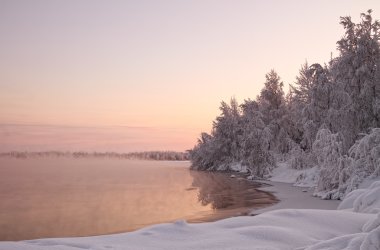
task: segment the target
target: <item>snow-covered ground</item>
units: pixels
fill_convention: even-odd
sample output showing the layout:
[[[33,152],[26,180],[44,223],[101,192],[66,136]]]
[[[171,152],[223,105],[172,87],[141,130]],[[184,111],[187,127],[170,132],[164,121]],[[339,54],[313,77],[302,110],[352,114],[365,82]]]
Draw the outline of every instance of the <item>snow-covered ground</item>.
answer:
[[[17,250],[58,249],[62,250],[95,249],[101,250],[110,249],[129,249],[133,250],[142,249],[146,250],[161,249],[255,249],[279,249],[320,250],[324,249],[335,250],[380,250],[380,180],[364,182],[361,188],[350,193],[340,204],[338,210],[326,210],[335,208],[339,203],[332,201],[326,201],[311,196],[311,189],[304,187],[294,187],[290,184],[284,183],[272,182],[273,186],[263,188],[277,192],[276,194],[282,201],[275,206],[254,212],[255,213],[263,213],[256,216],[244,216],[231,218],[209,223],[189,224],[183,221],[152,226],[134,232],[110,235],[88,237],[43,239],[14,242],[0,242],[0,250]],[[289,182],[297,173],[290,174],[286,177],[274,175],[273,179],[285,181]],[[305,208],[324,208],[322,209],[303,209]],[[279,209],[285,207],[289,209]]]
[[[277,163],[277,167],[273,169],[270,180],[274,182],[292,183],[294,186],[303,187],[314,187],[316,184],[318,180],[318,168],[316,167],[300,170],[292,169],[287,163],[281,162],[282,163]]]
[[[259,189],[261,190],[268,191],[273,193],[280,201],[274,205],[260,209],[252,211],[252,214],[259,214],[265,212],[281,209],[315,209],[334,210],[339,206],[340,201],[336,200],[324,200],[313,196],[314,188],[306,187],[297,187],[290,183],[276,182],[270,181],[272,182],[263,181],[263,183],[269,184],[269,185]]]

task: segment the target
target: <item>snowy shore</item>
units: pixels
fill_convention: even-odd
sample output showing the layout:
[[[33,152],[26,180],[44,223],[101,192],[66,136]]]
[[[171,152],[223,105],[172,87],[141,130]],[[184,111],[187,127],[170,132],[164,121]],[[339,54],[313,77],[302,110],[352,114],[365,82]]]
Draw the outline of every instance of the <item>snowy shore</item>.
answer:
[[[262,182],[270,185],[259,188],[261,190],[271,192],[281,201],[273,205],[260,209],[252,211],[252,214],[259,214],[270,211],[281,209],[313,209],[332,210],[336,210],[340,202],[341,201],[335,200],[324,200],[317,197],[313,197],[313,192],[314,188],[304,187],[297,187],[292,184],[288,183],[268,181]]]
[[[374,182],[367,188],[359,189],[352,192],[342,201],[337,210],[313,209],[281,209],[262,213],[256,216],[244,216],[231,218],[209,223],[189,224],[184,221],[180,221],[152,226],[134,232],[110,235],[88,237],[66,238],[43,239],[14,242],[0,242],[0,250],[20,250],[57,249],[63,250],[94,249],[129,249],[133,250],[140,249],[148,250],[159,249],[275,249],[283,250],[290,249],[316,250],[321,249],[352,250],[356,249],[365,250],[380,250],[380,180]],[[282,183],[274,183],[274,188],[281,188],[279,194],[289,201],[277,206],[285,207],[292,203],[295,207],[310,206],[309,199],[314,199],[313,207],[318,198],[305,199],[299,195],[310,196],[310,194],[298,188],[293,197],[282,196],[291,194],[286,188],[291,189],[291,185]],[[328,203],[334,206],[338,203]]]

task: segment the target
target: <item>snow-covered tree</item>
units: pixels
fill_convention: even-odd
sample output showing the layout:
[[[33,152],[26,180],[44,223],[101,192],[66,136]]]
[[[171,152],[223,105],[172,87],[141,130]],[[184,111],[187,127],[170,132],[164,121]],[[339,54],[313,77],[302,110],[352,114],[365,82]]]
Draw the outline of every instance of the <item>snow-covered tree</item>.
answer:
[[[192,162],[192,167],[193,169],[202,170],[211,170],[220,160],[218,157],[214,142],[214,138],[210,135],[206,133],[202,133],[200,139],[199,137],[198,142],[196,146],[191,150],[190,151],[190,158]]]
[[[290,87],[291,101],[299,105],[304,105],[309,104],[311,100],[310,101],[311,96],[310,95],[313,84],[313,79],[312,72],[308,63],[306,61],[301,67],[301,68],[294,84],[290,84]]]
[[[285,153],[282,150],[288,150],[288,137],[289,139],[288,128],[290,123],[288,123],[289,120],[285,119],[286,111],[287,111],[286,106],[285,98],[283,88],[283,83],[281,79],[277,73],[273,69],[265,76],[266,80],[257,101],[259,105],[261,113],[263,114],[263,120],[271,136],[271,140],[269,141],[268,150],[275,152]],[[281,140],[280,137],[280,132],[281,134]]]
[[[380,67],[378,63],[380,58],[380,47],[379,43],[380,35],[380,21],[373,21],[371,14],[373,12],[370,10],[366,13],[361,13],[361,22],[357,24],[353,23],[350,17],[341,17],[341,23],[345,29],[345,33],[343,38],[337,42],[340,54],[337,58],[333,60],[332,66],[332,70],[334,81],[342,87],[348,94],[351,99],[350,105],[347,110],[352,113],[351,117],[353,126],[351,133],[357,134],[360,132],[367,132],[368,129],[374,127],[380,127],[380,122],[377,110],[379,94],[379,78],[377,78]]]
[[[363,171],[368,174],[374,177],[380,176],[380,128],[374,128],[370,133],[366,135],[361,139],[356,142],[349,150],[349,155],[355,162],[355,168],[359,171]]]
[[[323,67],[319,64],[314,64],[309,67],[309,72],[312,76],[309,92],[310,101],[306,103],[305,107],[302,111],[304,127],[303,126],[304,134],[304,138],[302,144],[306,149],[310,149],[311,145],[315,139],[316,134],[318,130],[326,121],[327,113],[331,106],[332,97],[331,94],[332,86],[331,82],[329,78],[329,72],[327,67]],[[331,127],[327,125],[329,129]]]
[[[272,136],[269,130],[265,128],[265,124],[263,121],[263,114],[259,110],[259,106],[256,101],[246,100],[242,105],[242,129],[243,133],[239,139],[242,146],[241,164],[247,166],[252,176],[264,177],[274,166],[274,159],[272,155],[268,149],[270,140]]]
[[[240,107],[236,100],[232,98],[229,104],[222,102],[220,108],[221,114],[217,117],[213,123],[213,128],[211,134],[203,133],[198,141],[198,143],[190,152],[190,156],[192,160],[192,166],[194,169],[205,170],[228,170],[230,165],[240,160],[241,150],[239,139],[242,133],[240,122]]]
[[[283,83],[281,79],[277,73],[273,69],[265,75],[266,80],[264,84],[264,88],[262,89],[259,97],[258,98],[258,102],[264,115],[264,123],[269,124],[273,119],[277,119],[282,115],[283,107],[284,109],[285,100],[283,88]]]
[[[371,11],[361,14],[361,21],[357,24],[353,23],[350,17],[342,17],[341,22],[345,31],[343,38],[338,41],[338,49],[340,53],[336,58],[332,58],[328,64],[323,65],[316,63],[310,66],[306,63],[302,66],[294,84],[290,85],[290,90],[285,99],[283,88],[283,83],[277,73],[273,70],[266,74],[264,86],[256,100],[246,100],[240,107],[234,98],[229,104],[222,102],[220,109],[222,114],[214,120],[212,134],[203,134],[198,143],[190,153],[194,168],[206,170],[227,170],[236,163],[245,165],[253,176],[265,176],[275,166],[275,159],[288,162],[293,168],[302,169],[318,165],[319,179],[316,191],[325,198],[342,198],[346,192],[354,189],[364,177],[380,175],[380,46],[380,22],[372,20]]]
[[[317,188],[318,192],[337,189],[339,186],[339,178],[340,172],[338,168],[340,162],[339,162],[343,155],[343,140],[341,134],[338,133],[334,134],[327,128],[321,128],[317,133],[315,142],[313,143],[312,152],[315,156],[318,165],[320,169],[320,176]]]
[[[222,102],[220,107],[221,115],[217,117],[213,124],[213,129],[212,134],[215,140],[218,145],[218,151],[223,162],[227,163],[231,163],[239,159],[240,149],[240,145],[238,139],[242,132],[240,125],[240,108],[235,98],[231,98],[229,106],[226,102]]]
[[[302,65],[298,75],[294,84],[289,85],[290,89],[286,99],[287,106],[289,119],[292,123],[291,127],[290,136],[296,143],[300,144],[303,138],[304,130],[304,125],[305,121],[303,112],[307,105],[309,105],[311,101],[311,90],[313,82],[311,71],[307,62]],[[311,147],[311,143],[308,143],[310,149]],[[303,149],[307,150],[307,147],[303,147]]]
[[[364,135],[361,139],[357,140],[353,146],[349,150],[349,155],[343,155],[341,148],[342,143],[339,134],[331,134],[331,132],[324,129],[319,131],[318,134],[317,139],[313,146],[313,150],[318,158],[318,163],[320,166],[320,175],[316,194],[324,198],[333,199],[341,199],[349,192],[357,188],[364,178],[369,177],[373,177],[374,178],[380,176],[380,128],[372,129],[371,133]]]

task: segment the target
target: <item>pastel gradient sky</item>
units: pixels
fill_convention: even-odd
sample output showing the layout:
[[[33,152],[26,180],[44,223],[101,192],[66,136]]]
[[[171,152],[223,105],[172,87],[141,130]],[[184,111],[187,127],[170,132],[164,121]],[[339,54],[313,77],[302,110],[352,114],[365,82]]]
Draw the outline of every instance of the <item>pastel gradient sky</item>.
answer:
[[[234,96],[240,101],[255,97],[262,88],[266,73],[273,68],[280,74],[286,86],[294,81],[301,64],[305,61],[323,63],[329,60],[331,51],[335,54],[336,42],[344,33],[339,23],[339,16],[351,15],[355,21],[359,21],[359,14],[370,8],[374,10],[374,17],[380,20],[380,0],[361,0],[281,1],[204,0],[194,1],[137,0],[133,1],[101,0],[0,0],[0,151],[19,150],[89,150],[112,151],[167,150],[184,150],[192,147],[201,131],[210,131],[213,119],[218,115],[220,102]]]

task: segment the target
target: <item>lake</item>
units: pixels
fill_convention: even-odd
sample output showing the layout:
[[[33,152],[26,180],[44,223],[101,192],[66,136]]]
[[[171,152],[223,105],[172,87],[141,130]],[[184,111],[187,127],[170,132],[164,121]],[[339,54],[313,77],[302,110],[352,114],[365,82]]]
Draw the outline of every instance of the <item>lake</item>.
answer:
[[[258,190],[259,184],[240,178],[230,178],[230,174],[189,171],[190,162],[166,161],[138,161],[107,158],[90,158],[50,157],[19,159],[3,157],[0,162],[0,240],[21,240],[52,237],[86,236],[108,234],[135,230],[149,225],[183,219],[192,222],[201,222],[212,221],[233,216],[243,215],[255,208],[261,208],[277,202],[276,198],[270,193]]]

